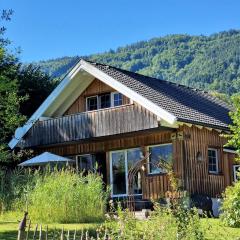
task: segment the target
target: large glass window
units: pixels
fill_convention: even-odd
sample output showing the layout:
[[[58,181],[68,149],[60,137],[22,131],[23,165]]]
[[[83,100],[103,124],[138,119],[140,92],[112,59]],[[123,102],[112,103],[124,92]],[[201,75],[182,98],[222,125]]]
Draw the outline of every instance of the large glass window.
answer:
[[[86,100],[86,105],[87,111],[97,110],[98,108],[98,96],[91,96],[93,97],[88,97]]]
[[[172,144],[161,144],[163,145],[149,146],[149,155],[150,153],[149,160],[149,173],[153,174],[162,173],[166,173],[166,169],[162,168],[159,164],[161,161],[165,161],[169,163],[172,163],[172,152],[173,152],[172,148]]]
[[[127,150],[127,155],[128,171],[132,169],[138,161],[142,159],[143,157],[143,155],[141,149],[137,148],[135,149],[131,149]],[[134,172],[132,175],[132,177],[131,182],[132,180],[131,187],[131,188],[133,188],[128,190],[130,194],[142,194],[142,184],[141,173],[139,170],[138,172]],[[128,181],[130,178],[130,176],[128,176]],[[131,193],[130,191],[131,189]]]
[[[135,148],[137,149],[130,149],[111,152],[111,179],[112,195],[115,196],[124,196],[128,194],[142,194],[142,183],[141,176],[140,172],[135,173],[132,177],[133,177],[131,187],[131,189],[129,189],[129,174],[128,176],[129,171],[134,165],[135,163],[143,158],[142,152],[140,148]]]
[[[217,149],[209,148],[208,151],[208,167],[209,173],[218,173],[218,162]]]
[[[111,153],[112,171],[112,191],[113,195],[124,195],[127,193],[126,184],[127,179],[126,176],[126,165],[125,152],[123,151],[116,151],[118,152],[113,152]]]
[[[99,104],[100,102],[99,107],[100,108],[109,108],[111,105],[111,100],[110,93],[105,94],[99,95]]]

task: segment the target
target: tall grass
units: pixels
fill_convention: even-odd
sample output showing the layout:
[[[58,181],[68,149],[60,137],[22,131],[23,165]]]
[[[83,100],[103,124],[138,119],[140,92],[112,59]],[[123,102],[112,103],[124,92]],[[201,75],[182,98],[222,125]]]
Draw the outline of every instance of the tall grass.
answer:
[[[95,174],[88,174],[87,177],[69,170],[62,170],[60,171],[55,171],[37,178],[35,188],[29,192],[29,216],[34,220],[47,223],[71,223],[96,222],[101,221],[104,217],[106,203],[107,193],[103,191],[103,186],[101,177]]]

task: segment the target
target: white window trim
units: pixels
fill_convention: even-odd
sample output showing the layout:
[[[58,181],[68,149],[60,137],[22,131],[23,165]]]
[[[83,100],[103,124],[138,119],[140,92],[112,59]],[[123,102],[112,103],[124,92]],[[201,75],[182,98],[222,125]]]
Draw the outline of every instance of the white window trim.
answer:
[[[128,167],[127,156],[127,152],[128,150],[141,149],[140,147],[138,148],[131,148],[118,150],[112,151],[109,152],[110,166],[110,179],[111,193],[111,197],[124,197],[128,196],[129,192],[128,185]],[[113,180],[112,163],[112,153],[116,153],[119,152],[124,152],[125,162],[125,173],[126,189],[126,194],[113,194]],[[142,196],[142,194],[132,194],[135,196]]]
[[[216,155],[216,171],[209,171],[209,157],[207,153],[208,161],[208,172],[211,174],[218,174],[219,172],[219,162],[218,153],[218,149],[214,148],[208,148],[208,150],[215,151]]]
[[[94,95],[92,96],[86,97],[86,104],[85,102],[86,107],[86,111],[94,111],[99,109],[99,100],[98,95]],[[89,110],[88,107],[88,99],[91,98],[92,98],[95,97],[97,98],[97,109],[93,110]]]
[[[167,174],[165,173],[160,172],[158,173],[151,173],[150,170],[150,158],[149,157],[151,156],[148,156],[147,161],[149,162],[147,163],[148,169],[148,175],[164,174]],[[149,154],[150,152],[149,148],[152,147],[162,146],[167,145],[172,145],[173,147],[173,144],[171,143],[162,143],[164,144],[159,144],[151,145],[147,146],[147,150]]]
[[[103,109],[103,108],[101,108],[100,109],[101,103],[101,99],[100,97],[102,94],[98,94],[100,95],[94,95],[86,97],[86,101],[85,103],[86,107],[86,111],[94,111],[98,110]],[[88,99],[91,98],[92,98],[95,97],[97,98],[97,109],[93,110],[89,110],[88,107]],[[114,106],[114,94],[122,94],[119,92],[116,91],[108,93],[110,94],[110,107],[108,107],[111,108],[112,107],[116,107],[123,106],[124,104],[116,106]],[[109,108],[107,108],[105,108],[104,109],[107,109]],[[105,94],[103,92],[103,94],[103,95]],[[108,94],[107,92],[106,94]],[[123,98],[123,95],[122,96]]]
[[[235,183],[237,180],[237,172],[240,172],[238,171],[237,170],[238,167],[239,169],[240,165],[233,165],[233,171],[234,177],[233,175]]]
[[[118,107],[114,105],[114,94],[121,94],[122,96],[122,100],[123,102],[123,96],[120,92],[117,91],[111,92],[111,107]],[[122,104],[123,105],[117,105],[120,106],[125,105],[123,103],[122,101]]]

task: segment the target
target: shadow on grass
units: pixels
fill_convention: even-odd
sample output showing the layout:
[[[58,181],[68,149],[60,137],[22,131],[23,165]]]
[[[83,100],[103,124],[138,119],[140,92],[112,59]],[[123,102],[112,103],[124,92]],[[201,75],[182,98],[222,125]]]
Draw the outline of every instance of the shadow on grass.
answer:
[[[16,230],[14,231],[10,230],[5,232],[0,232],[0,239],[3,240],[16,240],[17,238],[17,232]]]

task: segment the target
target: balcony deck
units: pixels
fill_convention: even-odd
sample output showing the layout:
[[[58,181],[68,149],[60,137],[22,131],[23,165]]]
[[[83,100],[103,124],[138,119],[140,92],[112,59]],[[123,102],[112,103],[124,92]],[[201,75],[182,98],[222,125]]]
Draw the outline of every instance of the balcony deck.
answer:
[[[133,104],[111,108],[75,114],[36,122],[32,128],[30,129],[25,138],[23,143],[24,147],[32,147],[42,145],[49,145],[95,138],[120,134],[133,132],[150,129],[159,127],[156,115],[153,114],[144,108]]]

